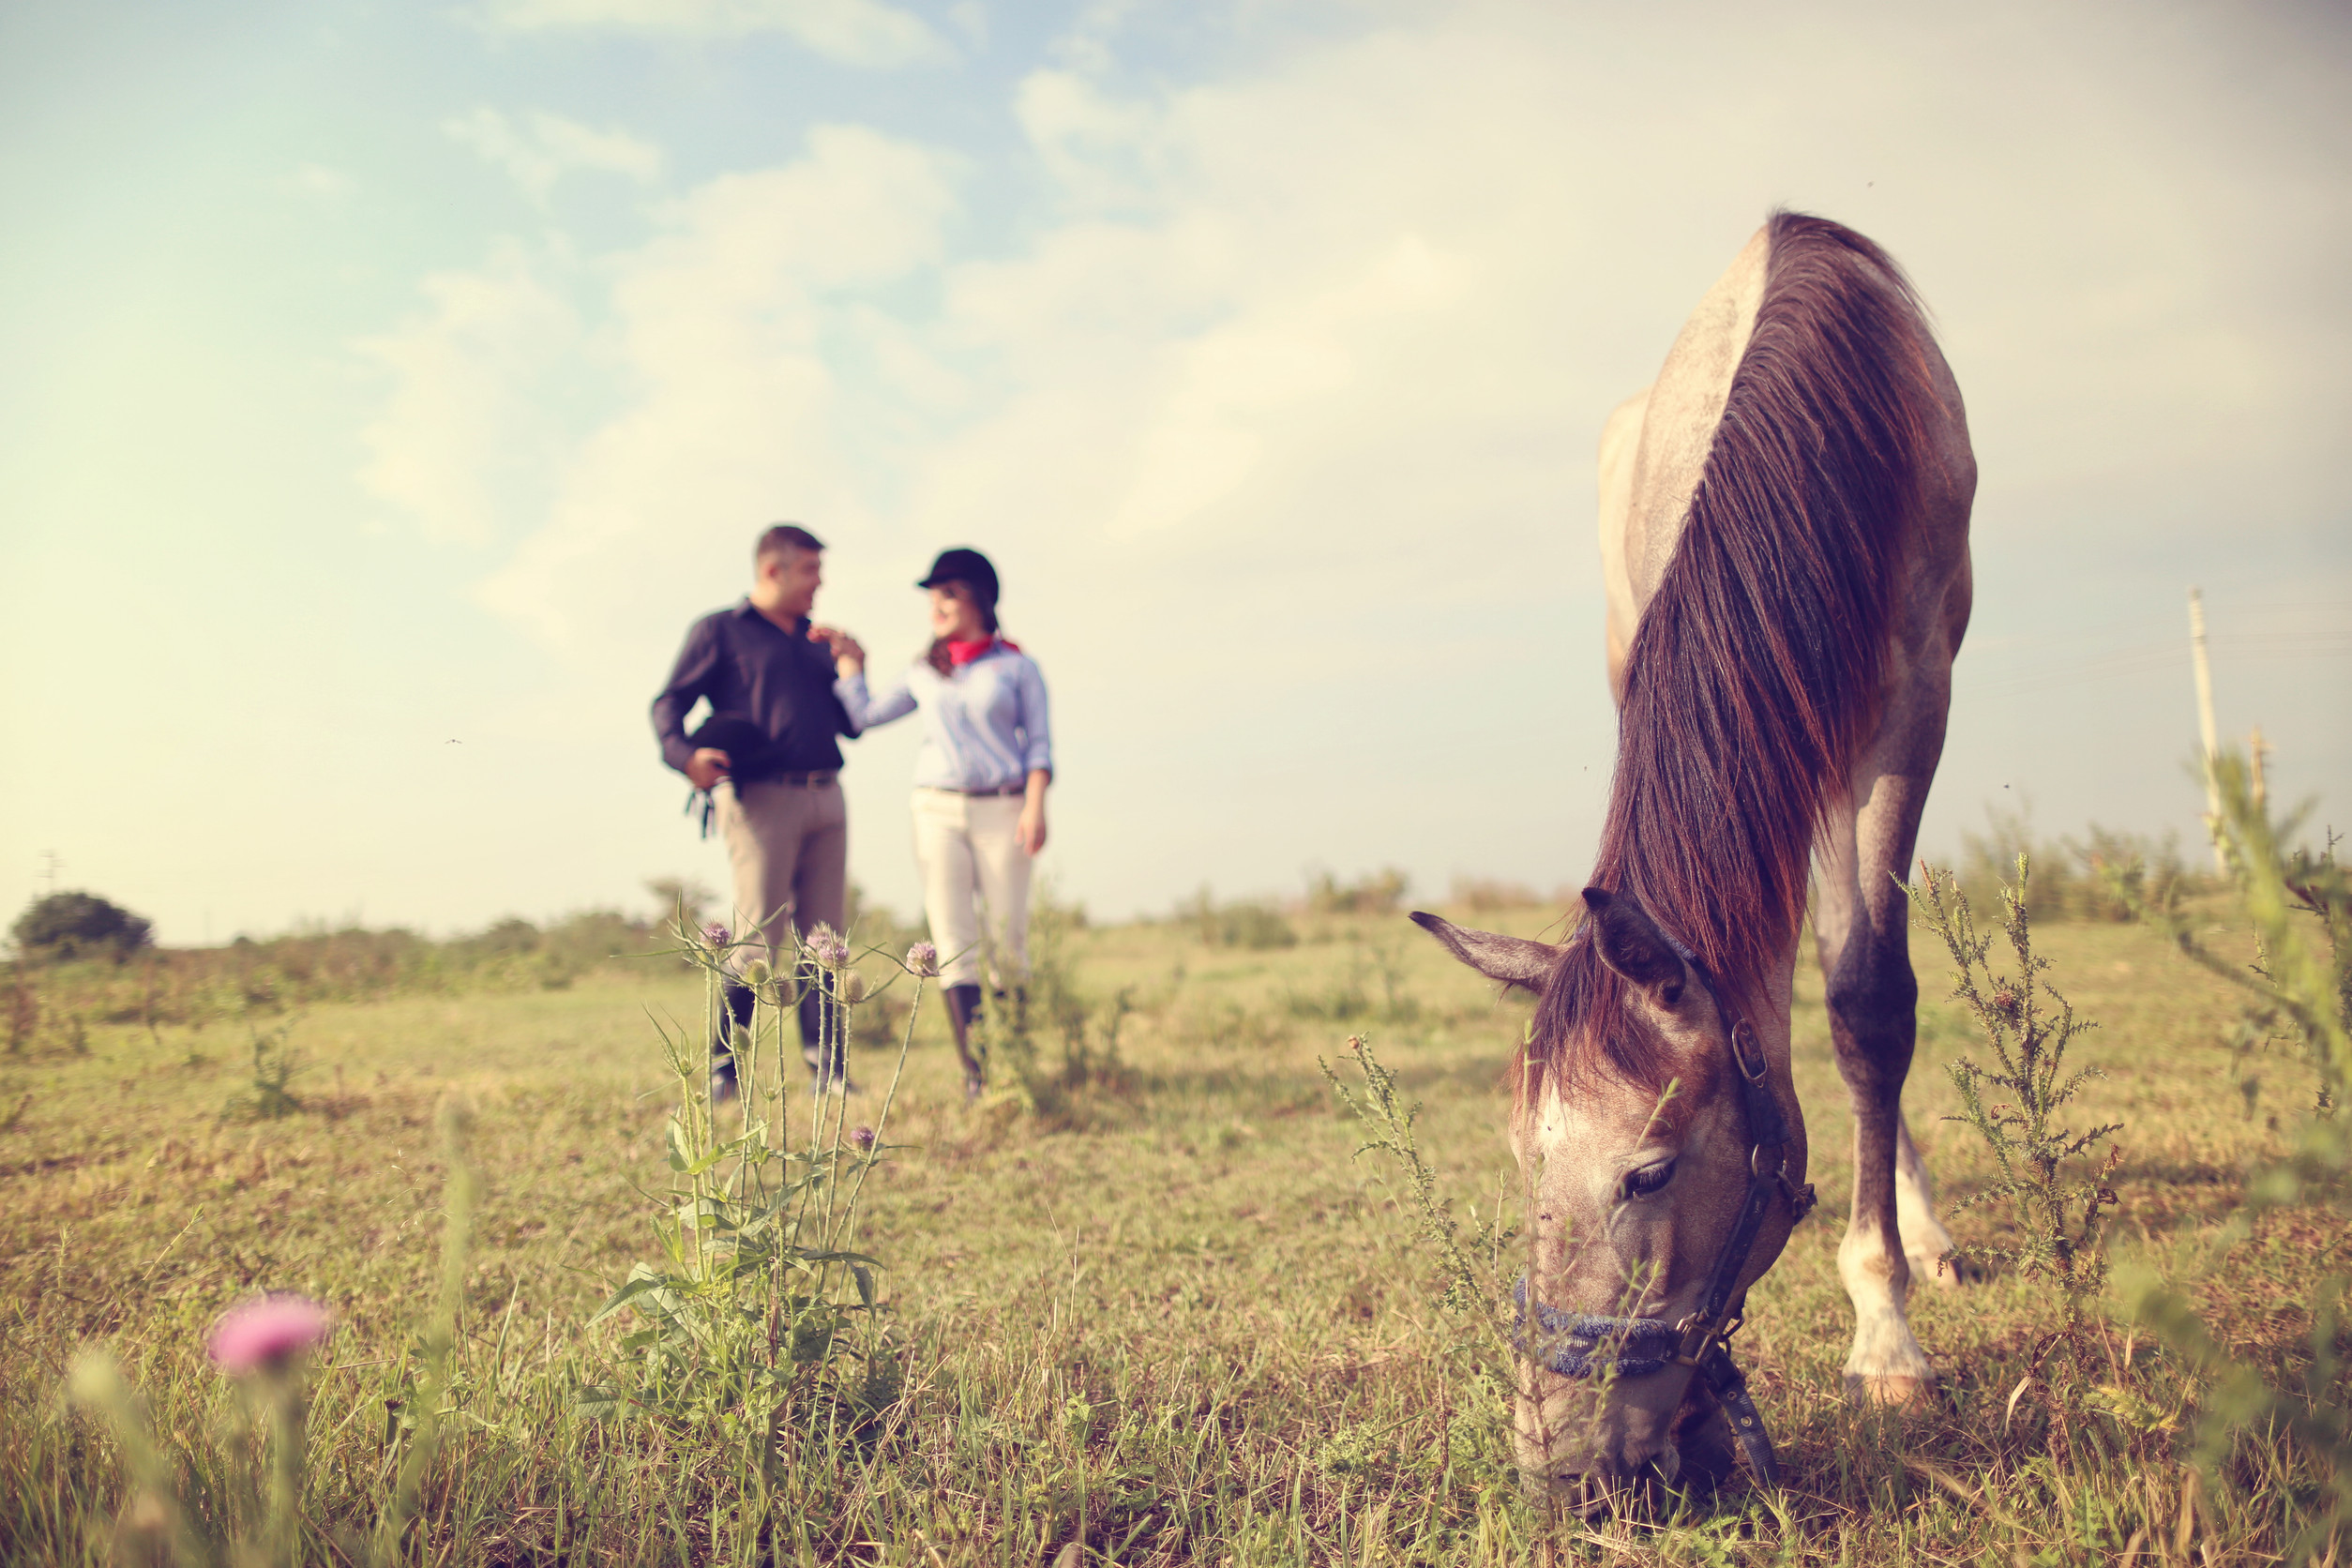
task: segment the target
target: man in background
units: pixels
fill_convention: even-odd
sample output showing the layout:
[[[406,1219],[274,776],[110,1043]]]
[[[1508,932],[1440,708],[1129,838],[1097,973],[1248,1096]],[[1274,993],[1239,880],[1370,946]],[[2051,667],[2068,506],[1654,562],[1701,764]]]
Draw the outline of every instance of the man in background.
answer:
[[[735,939],[764,943],[772,969],[795,953],[791,933],[806,937],[821,924],[840,931],[845,911],[847,836],[838,736],[855,733],[834,690],[833,633],[809,621],[822,579],[822,541],[796,524],[776,524],[759,536],[751,591],[734,606],[704,616],[690,627],[669,680],[652,705],[652,721],[665,761],[711,796],[731,863]],[[799,1028],[816,1088],[840,1093],[850,1088],[837,1043],[829,1061],[821,1048],[821,1005],[813,988],[799,1006]],[[714,1040],[713,1093],[722,1099],[736,1092],[729,1040]],[[754,1006],[750,988],[731,981],[726,988],[728,1014],[737,1026],[748,1026]],[[711,717],[689,737],[684,724],[698,701],[707,700]]]

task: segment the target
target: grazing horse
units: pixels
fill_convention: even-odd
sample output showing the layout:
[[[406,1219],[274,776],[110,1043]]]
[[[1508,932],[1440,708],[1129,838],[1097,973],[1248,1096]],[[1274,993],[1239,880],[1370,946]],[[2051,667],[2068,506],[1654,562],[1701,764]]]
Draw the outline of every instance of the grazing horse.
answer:
[[[1899,1105],[1915,1042],[1916,984],[1907,955],[1905,872],[1945,732],[1951,669],[1971,606],[1967,531],[1976,477],[1961,397],[1905,274],[1874,242],[1830,221],[1781,211],[1749,242],[1685,324],[1653,385],[1613,413],[1601,442],[1600,483],[1609,672],[1621,717],[1611,798],[1576,929],[1559,946],[1461,928],[1425,913],[1413,917],[1470,966],[1538,996],[1525,1048],[1515,1062],[1511,1139],[1532,1203],[1514,1447],[1531,1491],[1591,1506],[1645,1470],[1727,1470],[1735,1438],[1768,1479],[1772,1453],[1727,1349],[1748,1288],[1773,1263],[1806,1205],[1805,1133],[1790,1074],[1790,999],[1808,889],[1835,1054],[1855,1114],[1852,1214],[1837,1259],[1859,1320],[1844,1380],[1853,1398],[1902,1405],[1930,1396],[1935,1376],[1906,1319],[1907,1289],[1950,1245]]]

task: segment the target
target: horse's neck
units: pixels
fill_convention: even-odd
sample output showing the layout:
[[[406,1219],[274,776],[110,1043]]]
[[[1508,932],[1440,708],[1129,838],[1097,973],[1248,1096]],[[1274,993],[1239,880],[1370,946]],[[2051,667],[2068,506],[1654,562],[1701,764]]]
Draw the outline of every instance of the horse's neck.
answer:
[[[1656,592],[1687,519],[1764,294],[1771,254],[1770,231],[1759,229],[1687,319],[1647,398],[1623,489],[1622,551],[1631,600],[1638,608]]]

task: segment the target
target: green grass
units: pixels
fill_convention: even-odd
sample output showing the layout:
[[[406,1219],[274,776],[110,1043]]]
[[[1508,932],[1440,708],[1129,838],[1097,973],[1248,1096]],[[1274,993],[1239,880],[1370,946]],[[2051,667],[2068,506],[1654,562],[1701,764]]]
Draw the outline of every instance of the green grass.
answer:
[[[439,1279],[444,1163],[435,1109],[453,1095],[474,1109],[471,1158],[486,1177],[462,1295],[457,1414],[428,1481],[416,1560],[1041,1562],[1078,1542],[1091,1562],[1513,1562],[1549,1553],[1687,1562],[2110,1561],[2125,1549],[2258,1561],[2293,1533],[2316,1461],[2257,1437],[2184,1516],[2191,1387],[2127,1327],[2101,1331],[2126,1414],[2056,1445],[2033,1400],[2005,1407],[2056,1303],[2016,1277],[1914,1293],[1913,1323],[1946,1381],[1945,1408],[1907,1418],[1853,1411],[1838,1396],[1852,1320],[1833,1261],[1849,1187],[1849,1123],[1812,971],[1800,968],[1795,1051],[1823,1204],[1754,1296],[1741,1354],[1784,1455],[1786,1491],[1769,1500],[1736,1483],[1669,1525],[1552,1526],[1519,1501],[1484,1349],[1439,1308],[1435,1265],[1315,1065],[1363,1030],[1425,1108],[1419,1135],[1460,1210],[1485,1215],[1513,1192],[1498,1078],[1524,1016],[1393,916],[1308,918],[1295,948],[1206,948],[1191,926],[1127,926],[1070,936],[1077,984],[1099,1001],[1133,988],[1121,1063],[1038,1114],[1005,1093],[967,1108],[936,1003],[927,1002],[891,1133],[904,1152],[871,1183],[860,1246],[878,1255],[908,1383],[882,1434],[865,1444],[802,1440],[766,1480],[740,1449],[570,1414],[571,1392],[620,1328],[580,1324],[652,1244],[644,1192],[666,1189],[661,1137],[673,1089],[646,1014],[699,1020],[701,983],[671,960],[580,974],[566,989],[319,1004],[292,1019],[299,1113],[270,1121],[221,1119],[254,1075],[242,1032],[92,1023],[85,1053],[0,1057],[0,1560],[108,1561],[121,1498],[112,1443],[59,1395],[79,1347],[106,1347],[145,1395],[196,1500],[226,1498],[236,1453],[212,1435],[232,1396],[203,1361],[203,1333],[221,1309],[261,1289],[300,1289],[330,1304],[341,1321],[316,1377],[304,1540],[319,1561],[350,1555],[384,1503],[396,1462],[384,1401],[404,1396]],[[2279,1058],[2250,1111],[2225,1040],[2237,1002],[2136,927],[2063,924],[2036,932],[2058,983],[2100,1027],[2073,1049],[2108,1073],[2081,1113],[2125,1123],[2117,1246],[2188,1288],[2222,1338],[2266,1365],[2296,1364],[2326,1278],[2345,1273],[2352,1242],[2318,1210],[2277,1213],[2221,1251],[2244,1167],[2308,1099],[2305,1072]],[[1946,1196],[1986,1178],[1987,1159],[1956,1124],[1941,1063],[1970,1045],[1926,943],[1918,944],[1923,1011],[1909,1113]],[[852,1072],[886,1072],[882,1032],[867,1028]],[[1474,918],[1530,934],[1548,917],[1524,911]],[[1971,1212],[1955,1229],[1983,1238],[1994,1217]]]

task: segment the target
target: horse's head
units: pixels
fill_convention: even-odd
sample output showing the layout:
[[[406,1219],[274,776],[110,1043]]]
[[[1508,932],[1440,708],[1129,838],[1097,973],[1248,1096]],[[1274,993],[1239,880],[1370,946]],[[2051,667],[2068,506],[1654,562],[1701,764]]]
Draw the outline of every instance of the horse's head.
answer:
[[[1515,1078],[1511,1139],[1530,1199],[1531,1257],[1520,1319],[1521,1354],[1515,1428],[1516,1457],[1530,1491],[1591,1508],[1648,1475],[1728,1470],[1732,1437],[1706,1377],[1693,1377],[1711,1307],[1735,1313],[1748,1285],[1777,1259],[1797,1212],[1806,1148],[1787,1066],[1786,1006],[1759,1019],[1776,1037],[1760,1043],[1729,997],[1718,998],[1704,969],[1665,933],[1633,897],[1587,888],[1584,927],[1562,946],[1463,929],[1429,914],[1412,916],[1468,965],[1541,998]]]

